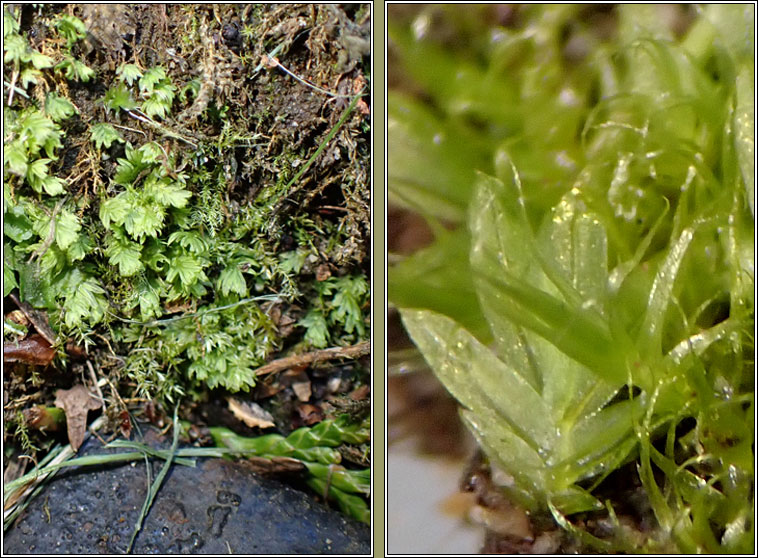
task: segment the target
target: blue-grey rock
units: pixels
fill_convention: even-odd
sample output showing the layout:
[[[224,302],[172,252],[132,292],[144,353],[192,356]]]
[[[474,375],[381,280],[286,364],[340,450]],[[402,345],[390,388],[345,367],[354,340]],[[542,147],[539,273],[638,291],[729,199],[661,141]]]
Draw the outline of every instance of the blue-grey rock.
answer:
[[[134,543],[133,553],[141,554],[370,554],[370,531],[368,526],[354,521],[318,502],[310,495],[257,474],[244,462],[235,462],[219,459],[198,459],[196,468],[173,464]],[[125,552],[146,494],[146,466],[144,462],[121,465],[74,468],[60,472],[32,502],[4,536],[4,554],[120,554]],[[104,449],[98,440],[90,439],[80,448],[79,455],[125,451]],[[153,480],[164,462],[157,460],[152,463]]]

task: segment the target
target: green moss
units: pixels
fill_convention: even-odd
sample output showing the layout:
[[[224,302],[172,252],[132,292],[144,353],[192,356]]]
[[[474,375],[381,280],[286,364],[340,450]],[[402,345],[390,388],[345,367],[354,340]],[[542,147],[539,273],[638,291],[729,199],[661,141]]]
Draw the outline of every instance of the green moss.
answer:
[[[246,107],[232,106],[213,90],[194,127],[173,118],[194,104],[204,81],[159,64],[144,68],[127,60],[114,71],[100,67],[97,74],[84,66],[79,52],[87,29],[77,17],[52,14],[47,19],[63,40],[46,46],[55,60],[34,49],[20,29],[18,14],[5,9],[6,79],[14,79],[17,93],[5,113],[4,186],[6,294],[17,285],[22,299],[46,311],[61,340],[71,337],[92,345],[98,337],[110,342],[100,348],[116,359],[102,364],[116,376],[123,376],[115,361],[127,364],[122,374],[140,397],[172,399],[201,387],[248,391],[255,383],[255,369],[285,347],[321,346],[322,341],[348,343],[366,339],[368,313],[366,281],[351,265],[340,269],[342,276],[322,284],[314,278],[315,264],[323,260],[342,263],[340,251],[350,238],[341,224],[325,221],[293,202],[293,178],[319,147],[304,143],[296,149],[287,146],[267,159],[262,134],[250,131],[270,119],[266,114],[249,114]],[[88,116],[86,142],[79,144],[90,167],[83,170],[91,184],[77,191],[60,177],[74,174],[58,156],[67,154],[83,128],[70,92],[75,87],[83,90]],[[271,316],[275,305],[295,323],[313,307],[324,313],[329,335],[314,337],[303,324],[286,341]],[[190,7],[183,56],[195,55],[199,18]],[[266,184],[252,184],[257,172],[265,172]],[[199,131],[202,126],[216,127],[214,136]],[[43,79],[49,93],[37,100]],[[92,79],[99,88],[83,89]]]
[[[490,29],[487,18],[464,21],[493,42],[454,40],[472,32],[446,8],[423,8],[413,23],[390,22],[390,37],[404,74],[424,96],[394,91],[389,102],[390,200],[426,217],[438,233],[435,244],[389,268],[389,296],[401,312],[407,330],[431,367],[464,407],[463,416],[492,462],[513,476],[512,497],[533,511],[550,510],[558,523],[574,533],[571,515],[607,507],[593,492],[605,477],[624,464],[635,460],[660,528],[641,544],[617,532],[613,541],[600,541],[582,532],[584,540],[607,551],[678,548],[682,552],[747,552],[752,551],[754,495],[746,479],[753,477],[753,421],[754,235],[752,144],[743,137],[755,108],[740,91],[740,76],[753,66],[753,8],[703,8],[680,39],[663,24],[658,8],[627,5],[613,10],[614,32],[603,38],[574,6],[529,6],[519,10],[518,25]],[[678,437],[677,426],[695,421],[696,428]],[[438,225],[443,220],[458,226],[451,233]],[[574,41],[579,54],[571,54],[565,41]],[[444,32],[435,35],[434,14]]]

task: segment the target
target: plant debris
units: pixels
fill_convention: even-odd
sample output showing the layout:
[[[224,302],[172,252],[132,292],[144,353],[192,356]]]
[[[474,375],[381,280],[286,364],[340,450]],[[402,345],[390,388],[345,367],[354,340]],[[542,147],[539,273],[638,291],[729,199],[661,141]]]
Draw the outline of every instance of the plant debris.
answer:
[[[87,428],[87,415],[90,410],[97,410],[102,407],[102,403],[95,398],[84,385],[78,384],[67,390],[58,389],[56,393],[55,406],[64,410],[66,417],[68,439],[71,445],[72,449],[76,452],[82,444]]]
[[[229,407],[235,417],[251,428],[257,427],[263,429],[275,427],[273,416],[262,408],[261,406],[254,402],[241,402],[234,398],[230,397],[227,399]]]
[[[41,334],[34,334],[20,341],[4,344],[4,355],[3,359],[5,363],[18,362],[42,366],[47,366],[52,362],[55,356],[55,351],[47,340]]]
[[[29,304],[19,300],[15,294],[11,293],[10,298],[12,300],[29,323],[33,324],[38,333],[51,345],[55,345],[56,341],[56,334],[50,327],[48,319],[44,312],[37,311]]]

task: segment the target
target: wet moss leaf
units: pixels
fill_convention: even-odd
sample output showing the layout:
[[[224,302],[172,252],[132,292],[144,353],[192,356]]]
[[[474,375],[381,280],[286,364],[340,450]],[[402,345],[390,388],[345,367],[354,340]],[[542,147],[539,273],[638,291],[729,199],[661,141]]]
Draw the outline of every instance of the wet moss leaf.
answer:
[[[97,149],[110,148],[113,142],[118,141],[122,142],[124,141],[120,134],[112,125],[105,123],[97,123],[92,126],[91,131],[91,139],[94,143]]]
[[[429,364],[448,389],[462,404],[475,413],[481,413],[488,409],[494,409],[534,450],[550,448],[555,443],[555,431],[549,419],[551,412],[539,395],[520,373],[499,360],[492,351],[477,340],[461,326],[449,318],[429,311],[402,310],[403,323]]]
[[[540,499],[544,498],[548,479],[544,464],[538,452],[528,443],[514,432],[493,410],[483,409],[478,413],[465,409],[461,413],[462,418],[474,435],[478,443],[494,463],[514,478],[515,483],[514,492],[520,503],[527,508],[535,508],[539,506]]]
[[[146,320],[150,319],[161,314],[162,310],[160,303],[160,298],[158,294],[159,290],[159,285],[157,281],[144,278],[139,281],[135,292],[139,304],[141,320]]]
[[[56,25],[57,29],[61,36],[65,38],[69,46],[86,36],[87,30],[85,25],[81,20],[74,16],[68,15],[64,15],[58,21]]]
[[[390,267],[388,271],[388,297],[393,304],[400,307],[426,308],[446,315],[453,316],[479,339],[485,341],[489,339],[491,335],[478,300],[467,261],[468,257],[470,238],[465,230],[440,232],[434,244],[417,252],[399,263]],[[449,296],[450,292],[455,292],[457,296]]]
[[[71,116],[77,112],[76,107],[67,99],[53,92],[47,94],[45,105],[45,111],[54,121],[58,122]]]
[[[246,282],[238,265],[232,263],[221,272],[218,283],[221,293],[225,296],[231,293],[236,293],[242,296],[246,295],[247,289]]]
[[[117,84],[107,91],[104,97],[104,103],[107,109],[117,113],[120,109],[129,110],[136,108],[137,104],[132,97],[130,91],[122,84]]]
[[[30,53],[29,45],[25,39],[19,35],[14,34],[6,39],[3,46],[5,51],[4,60],[7,64],[16,61],[25,61],[29,59]]]
[[[140,69],[134,64],[128,64],[124,63],[118,68],[116,72],[119,77],[119,79],[126,82],[131,86],[134,81],[138,79],[143,75]]]
[[[26,174],[28,167],[28,156],[25,148],[22,142],[17,140],[4,144],[3,155],[3,159],[8,171],[20,176],[24,176]]]
[[[7,209],[4,215],[4,234],[17,243],[20,243],[33,237],[32,225],[22,206],[14,206]]]
[[[154,237],[158,235],[163,226],[165,215],[165,211],[163,207],[159,205],[148,205],[145,201],[139,200],[143,203],[138,202],[130,208],[125,217],[124,222],[124,227],[132,238],[139,240],[146,236]]]
[[[714,3],[705,5],[703,11],[704,18],[713,25],[717,32],[718,39],[727,49],[737,63],[743,63],[749,60],[752,67],[755,46],[754,44],[755,6],[751,4],[739,4],[735,5]]]
[[[77,216],[66,209],[62,209],[54,218],[54,225],[50,217],[46,217],[36,222],[34,226],[35,232],[45,240],[52,233],[56,243],[61,250],[65,250],[73,243],[77,240],[81,225]],[[52,232],[50,229],[51,226],[55,228]]]
[[[508,186],[496,179],[481,174],[470,212],[470,228],[472,232],[471,265],[476,272],[475,282],[480,300],[502,351],[525,365],[523,350],[519,356],[512,348],[520,346],[515,338],[522,334],[520,328],[536,333],[565,354],[596,373],[600,378],[616,383],[626,380],[623,364],[608,327],[601,314],[607,273],[605,258],[605,237],[601,227],[590,217],[575,218],[576,213],[571,208],[572,201],[565,199],[556,211],[551,225],[539,243],[531,230],[525,209],[521,204],[520,187],[517,175],[513,177],[514,185]],[[540,378],[524,367],[524,373],[536,387]],[[545,370],[551,369],[551,363],[546,363]],[[552,248],[555,241],[560,249]]]
[[[173,281],[178,277],[183,285],[190,285],[196,281],[200,276],[202,272],[202,264],[195,258],[188,254],[184,254],[172,259],[167,272],[167,281]]]
[[[132,242],[125,238],[120,239],[113,237],[108,240],[108,244],[105,251],[105,255],[108,256],[110,264],[119,266],[119,272],[126,277],[131,276],[143,270],[144,266],[141,261],[141,247],[139,244]]]
[[[69,246],[77,240],[81,225],[77,216],[73,213],[63,208],[56,220],[55,239],[57,244],[62,250],[66,250]]]
[[[317,348],[327,347],[329,335],[328,326],[322,313],[315,309],[311,309],[305,316],[298,321],[298,325],[306,328],[305,339],[312,345]]]
[[[445,51],[431,41],[418,40],[407,29],[403,30],[391,25],[388,32],[393,47],[399,51],[405,64],[415,79],[419,81],[445,110],[445,112],[455,116],[471,118],[500,125],[513,125],[518,117],[517,91],[512,82],[503,77],[504,72],[487,72],[469,60]],[[467,151],[475,153],[474,145],[467,147]],[[470,171],[476,166],[470,165],[466,168]],[[390,108],[395,103],[390,101]]]
[[[42,271],[38,262],[36,260],[28,263],[18,261],[19,285],[20,300],[27,302],[35,308],[42,308],[53,306],[54,294],[53,289],[51,288],[47,277]]]
[[[461,130],[452,123],[440,120],[421,104],[396,94],[391,94],[392,100],[388,120],[389,151],[394,164],[389,169],[390,202],[404,207],[413,209],[426,216],[432,216],[454,222],[463,220],[474,177],[473,168],[486,168],[486,162],[477,158],[475,150],[464,147],[468,143],[460,141]]]
[[[467,228],[439,234],[435,245],[395,264],[389,274],[389,292],[415,344],[443,383],[464,407],[462,415],[492,464],[506,471],[515,481],[501,488],[531,509],[549,510],[563,528],[604,552],[654,551],[714,554],[752,548],[753,479],[754,321],[754,100],[755,6],[710,4],[684,14],[679,8],[628,4],[612,9],[613,37],[587,42],[588,52],[566,64],[565,23],[588,24],[576,6],[544,6],[519,10],[519,23],[496,30],[497,44],[485,44],[444,10],[419,10],[403,24],[389,27],[390,46],[399,58],[398,89],[410,89],[426,102],[407,101],[401,93],[389,98],[389,114],[424,117],[389,134],[391,168],[396,161],[398,182],[390,180],[390,194],[428,219],[446,205],[467,213]],[[572,513],[603,508],[593,493],[607,495],[612,473],[633,463],[658,525],[630,540],[624,527],[596,537],[587,523],[566,517]],[[458,126],[479,136],[474,142],[463,132],[453,142],[464,154],[477,147],[489,160],[455,169],[460,189],[449,195],[444,177],[434,191],[434,173],[460,160],[428,145],[450,139],[444,132]],[[445,242],[460,242],[459,250],[446,249]],[[667,21],[675,13],[681,29]]]
[[[14,289],[18,287],[14,271],[9,265],[5,264],[3,267],[3,271],[4,275],[3,280],[3,297],[8,296]]]
[[[755,217],[755,135],[755,83],[754,68],[750,66],[744,66],[737,77],[736,104],[734,115],[734,140],[749,207]]]
[[[147,70],[141,78],[139,82],[139,87],[142,92],[152,92],[155,86],[162,80],[168,79],[164,69],[160,67],[155,67]]]
[[[65,317],[65,324],[72,328],[85,320],[90,323],[95,323],[101,320],[107,307],[107,303],[104,290],[94,278],[86,278],[75,268],[69,275],[66,282],[71,286],[68,292],[63,305],[66,312]]]
[[[103,202],[100,206],[100,218],[105,228],[109,229],[112,222],[118,225],[122,225],[129,211],[129,201],[125,192],[122,193]]]

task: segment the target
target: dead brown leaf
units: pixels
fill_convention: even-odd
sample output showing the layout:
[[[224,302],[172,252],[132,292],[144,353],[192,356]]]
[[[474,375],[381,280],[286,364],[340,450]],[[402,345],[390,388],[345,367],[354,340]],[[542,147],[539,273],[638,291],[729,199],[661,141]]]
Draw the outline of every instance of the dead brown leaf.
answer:
[[[370,385],[365,384],[358,387],[351,392],[348,396],[354,401],[360,401],[365,399],[369,396],[370,392]]]
[[[13,456],[9,459],[4,472],[3,479],[4,485],[23,475],[30,461],[29,459],[21,459],[17,456]]]
[[[270,69],[276,68],[279,64],[278,58],[274,57],[270,57],[264,54],[261,58],[261,63],[265,66]]]
[[[252,399],[259,400],[269,398],[283,390],[286,387],[282,385],[277,381],[275,381],[275,377],[269,375],[268,381],[261,382],[255,385]]]
[[[159,428],[163,428],[165,424],[164,417],[164,413],[162,407],[158,404],[151,400],[150,400],[145,403],[144,409],[146,418],[150,421],[150,423],[158,427]]]
[[[320,282],[324,281],[330,278],[332,274],[329,268],[328,264],[322,263],[317,267],[316,272],[316,280]]]
[[[87,356],[86,349],[78,345],[72,341],[68,341],[65,346],[66,353],[75,361],[79,362],[85,360]]]
[[[20,300],[15,294],[11,294],[10,297],[26,317],[35,327],[38,333],[42,335],[51,345],[54,345],[56,341],[56,336],[49,324],[46,312],[36,310],[29,304]]]
[[[101,403],[89,392],[85,386],[78,384],[68,390],[60,389],[56,391],[56,395],[55,406],[63,409],[66,416],[68,438],[72,448],[76,452],[82,444],[86,432],[87,422],[87,415],[89,410],[95,410],[101,408]]]
[[[359,112],[364,115],[370,115],[370,109],[367,104],[363,99],[360,99],[357,104],[356,106]]]
[[[258,404],[251,402],[240,402],[232,397],[227,398],[230,411],[234,414],[235,417],[251,428],[257,427],[262,428],[270,428],[275,426],[272,415],[266,411]]]
[[[193,311],[194,309],[192,302],[188,300],[180,300],[182,299],[176,301],[167,303],[165,306],[166,313],[175,313]]]
[[[129,439],[132,429],[132,425],[130,416],[128,411],[125,409],[119,413],[119,427],[122,434],[124,438]]]
[[[9,321],[16,323],[25,327],[28,327],[31,323],[25,314],[20,310],[13,310],[4,317]]]
[[[307,427],[322,421],[324,419],[324,415],[320,408],[314,405],[305,403],[298,406],[297,409],[299,415],[302,421]]]
[[[311,383],[309,379],[305,381],[300,381],[292,383],[292,388],[296,395],[299,401],[304,402],[308,402],[312,394]]]
[[[61,412],[57,409],[52,409],[53,413],[44,406],[38,405],[22,410],[24,419],[29,428],[44,431],[52,432],[57,431],[63,427],[63,418],[55,414]]]
[[[28,364],[46,366],[50,364],[55,356],[55,351],[47,340],[41,334],[34,334],[16,343],[12,342],[4,343],[4,362],[20,362]]]

